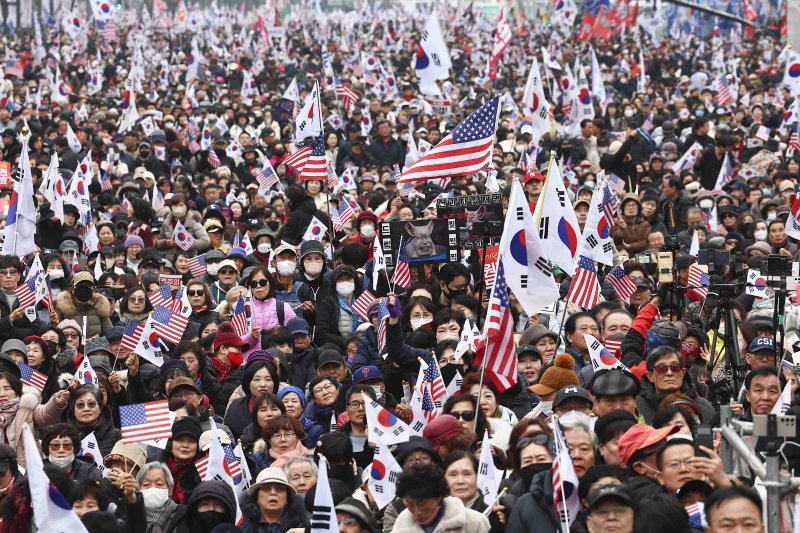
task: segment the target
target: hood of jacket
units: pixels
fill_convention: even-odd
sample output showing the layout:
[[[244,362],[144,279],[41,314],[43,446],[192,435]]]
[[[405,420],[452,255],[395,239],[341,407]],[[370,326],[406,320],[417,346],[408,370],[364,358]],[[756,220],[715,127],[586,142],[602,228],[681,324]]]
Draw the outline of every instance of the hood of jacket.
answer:
[[[236,498],[230,486],[226,483],[220,480],[209,480],[201,483],[194,489],[187,504],[187,512],[190,514],[196,512],[197,505],[203,498],[212,497],[222,502],[228,510],[229,515],[228,520],[231,521],[235,519],[236,513]]]
[[[202,217],[200,213],[194,210],[187,208],[187,213],[182,224],[187,231],[192,231],[197,226],[203,227],[201,225]],[[167,226],[174,227],[174,222],[175,218],[171,211],[164,218],[163,226]]]
[[[338,278],[344,274],[350,275],[354,279],[357,288],[359,285],[359,279],[357,274],[354,268],[348,265],[341,264],[335,268],[332,274],[331,279],[331,288],[335,287]]]

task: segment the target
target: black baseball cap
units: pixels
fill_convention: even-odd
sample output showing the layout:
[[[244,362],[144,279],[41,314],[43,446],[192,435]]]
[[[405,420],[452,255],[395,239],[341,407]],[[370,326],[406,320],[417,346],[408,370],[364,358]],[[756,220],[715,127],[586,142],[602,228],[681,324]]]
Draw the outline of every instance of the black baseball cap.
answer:
[[[633,502],[631,497],[627,490],[622,485],[612,484],[607,484],[596,488],[590,492],[588,499],[589,503],[588,509],[590,514],[594,510],[604,501],[610,499],[615,499],[622,503],[628,507],[633,507]]]
[[[556,409],[560,404],[569,399],[575,398],[583,400],[591,407],[593,403],[587,390],[581,387],[573,385],[569,385],[558,390],[558,391],[552,404],[552,408]]]

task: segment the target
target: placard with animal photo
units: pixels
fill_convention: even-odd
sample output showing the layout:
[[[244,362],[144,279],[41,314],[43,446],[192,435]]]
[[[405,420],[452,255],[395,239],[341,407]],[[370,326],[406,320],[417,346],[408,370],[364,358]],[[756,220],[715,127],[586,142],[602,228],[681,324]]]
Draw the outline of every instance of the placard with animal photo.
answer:
[[[388,267],[393,267],[400,251],[403,246],[407,264],[432,263],[455,261],[460,261],[458,231],[456,219],[428,219],[402,222],[380,222],[380,239]]]
[[[439,198],[437,202],[437,213],[439,217],[456,220],[459,233],[459,244],[463,249],[474,250],[480,249],[484,246],[483,239],[487,238],[486,246],[491,246],[499,243],[502,232],[502,225],[504,218],[502,204],[502,196],[498,193]]]

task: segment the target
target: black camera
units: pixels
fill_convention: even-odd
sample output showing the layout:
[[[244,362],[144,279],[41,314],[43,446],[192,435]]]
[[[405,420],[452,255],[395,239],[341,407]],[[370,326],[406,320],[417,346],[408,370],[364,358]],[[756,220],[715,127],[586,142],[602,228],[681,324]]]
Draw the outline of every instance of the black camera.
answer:
[[[676,235],[667,235],[665,238],[665,243],[660,249],[660,251],[665,252],[677,252],[682,250],[683,246]]]
[[[762,261],[761,268],[761,275],[769,277],[786,277],[791,275],[791,264],[788,257],[778,254],[770,254]]]

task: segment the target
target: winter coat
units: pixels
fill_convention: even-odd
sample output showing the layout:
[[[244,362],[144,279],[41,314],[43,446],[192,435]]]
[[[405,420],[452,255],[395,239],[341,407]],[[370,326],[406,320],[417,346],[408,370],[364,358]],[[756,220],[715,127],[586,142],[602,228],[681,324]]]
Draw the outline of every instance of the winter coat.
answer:
[[[466,508],[460,499],[453,497],[446,497],[443,502],[444,511],[443,515],[432,531],[432,533],[487,533],[490,528],[489,520],[479,512]],[[393,533],[424,533],[424,529],[418,524],[409,510],[405,509],[398,516],[394,524]],[[527,531],[533,531],[532,527]]]
[[[328,219],[327,215],[318,209],[314,200],[309,196],[304,196],[293,206],[287,221],[280,233],[280,240],[285,240],[290,243],[295,244],[300,243],[313,217],[318,218],[327,228],[328,224]]]
[[[44,427],[58,423],[65,408],[60,408],[56,405],[54,396],[50,396],[46,404],[40,404],[41,396],[33,387],[24,386],[17,413],[7,427],[5,437],[9,446],[16,449],[18,463],[24,467],[25,463],[24,447],[22,435],[23,426],[26,422],[31,428],[34,435],[38,434],[37,430],[43,429]]]
[[[288,383],[303,389],[311,380],[316,374],[314,363],[315,350],[311,347],[306,349],[302,349],[295,348],[292,354],[286,355],[286,360],[289,372],[287,378]]]
[[[263,332],[268,331],[286,324],[290,319],[295,317],[295,313],[289,305],[282,303],[284,311],[284,324],[279,324],[276,308],[278,301],[274,298],[268,298],[264,300],[260,300],[253,298],[251,299],[252,317],[252,328],[261,328]],[[257,349],[261,350],[261,339],[254,337],[250,331],[242,340],[249,343],[250,348],[246,353],[246,355]]]
[[[379,354],[377,334],[373,327],[368,327],[358,340],[358,344],[357,351],[353,359],[351,367],[353,372],[364,366],[381,366],[383,362]]]
[[[688,228],[687,217],[687,213],[688,209],[695,206],[694,201],[682,190],[674,200],[665,199],[661,204],[661,211],[663,218],[663,222],[666,227],[669,234],[676,234]]]
[[[93,428],[88,428],[79,423],[70,411],[67,416],[67,421],[74,426],[78,430],[81,439],[85,438],[88,434],[94,432],[99,447],[103,457],[109,454],[113,448],[114,444],[121,439],[121,431],[115,427],[110,409],[106,406],[101,413],[99,419]]]
[[[628,136],[626,140],[616,152],[603,154],[600,159],[600,166],[608,174],[614,174],[621,178],[625,183],[625,191],[630,192],[635,191],[638,183],[638,174],[636,171],[636,164],[632,161],[625,161],[625,157],[630,154],[631,149],[635,142],[634,136]]]
[[[656,392],[654,384],[647,378],[640,379],[642,389],[636,401],[637,407],[644,419],[646,423],[651,425],[659,405],[665,396]],[[698,395],[692,376],[685,371],[680,392],[688,396],[693,399],[694,407],[700,415],[705,423],[709,423],[716,412],[711,403],[707,400]]]
[[[307,528],[310,524],[310,518],[304,506],[304,500],[302,496],[296,494],[292,494],[281,516],[277,522],[272,524],[263,523],[261,512],[257,504],[253,501],[249,501],[241,506],[244,517],[244,522],[241,527],[242,533],[280,533],[293,528]]]
[[[315,309],[310,312],[305,312],[303,315],[313,332],[316,322],[319,303],[329,296],[331,289],[331,284],[326,275],[327,269],[325,265],[319,278],[312,280],[309,279],[302,273],[302,264],[300,267],[301,271],[298,277],[302,283],[297,290],[297,296],[300,302],[310,301],[314,303]]]
[[[245,396],[241,396],[229,404],[225,413],[224,422],[230,429],[236,439],[240,437],[247,427],[252,424],[252,417],[248,407],[249,398]]]
[[[318,346],[327,343],[331,343],[335,344],[343,349],[345,348],[345,338],[339,329],[339,325],[342,309],[339,302],[338,295],[332,290],[331,294],[324,300],[320,302],[317,314],[317,320],[314,340]],[[331,287],[335,287],[337,279],[345,274],[351,276],[356,282],[356,291],[353,295],[351,304],[356,300],[359,295],[358,290],[358,275],[352,267],[344,265],[339,265],[334,271],[330,283]]]
[[[374,454],[374,449],[369,446],[368,442],[365,441],[364,447],[361,451],[352,453],[358,467],[365,468],[372,462]],[[351,438],[352,432],[351,422],[348,421],[336,430],[338,432],[346,434]]]
[[[10,309],[4,294],[0,294],[0,341],[4,342],[9,339],[22,339],[28,336],[36,334],[42,327],[41,321],[37,318],[33,323],[29,322],[27,317],[24,316],[14,322],[11,321],[10,316],[11,312],[19,307],[19,302],[15,299],[13,306]]]
[[[548,470],[538,474],[534,477],[528,492],[517,499],[508,519],[507,533],[526,533],[533,530],[539,533],[559,533],[561,529],[558,518],[554,510],[554,505],[552,483],[552,471]]]
[[[114,311],[112,305],[106,297],[99,293],[93,293],[90,303],[82,303],[74,300],[70,291],[64,291],[57,296],[55,304],[55,308],[61,320],[68,319],[76,320],[80,326],[83,321],[84,315],[87,319],[87,325],[84,340],[97,336],[104,336],[113,326],[110,318]]]
[[[192,518],[197,512],[197,506],[202,499],[212,497],[222,502],[227,511],[227,517],[224,523],[234,525],[236,517],[236,497],[232,489],[224,481],[216,480],[209,480],[199,484],[188,499],[185,506],[179,506],[174,515],[165,528],[165,533],[208,533],[197,528],[192,522]]]
[[[624,226],[620,223],[613,225],[611,233],[617,247],[620,248],[625,244],[630,253],[638,253],[642,252],[649,247],[647,238],[651,230],[650,223],[641,216],[641,203],[636,195],[628,192],[622,200],[623,206],[626,202],[633,201],[637,203],[639,210],[639,214],[633,218],[621,217],[624,222]]]
[[[97,481],[102,479],[103,475],[96,465],[91,457],[87,456],[76,456],[72,464],[69,474],[70,478],[77,484],[86,481]],[[46,459],[45,463],[49,461]]]
[[[243,372],[243,365],[234,370],[222,381],[210,386],[207,391],[210,401],[215,413],[224,417],[228,400],[233,392],[241,383]]]
[[[207,233],[202,224],[202,216],[196,211],[192,210],[188,210],[182,225],[186,230],[195,240],[194,248],[198,253],[202,253],[209,249],[210,245],[210,240]],[[160,230],[156,243],[156,248],[160,250],[168,250],[166,240],[172,240],[175,227],[175,218],[171,212],[166,215]],[[177,250],[177,247],[173,247],[172,250]]]

